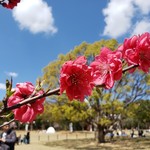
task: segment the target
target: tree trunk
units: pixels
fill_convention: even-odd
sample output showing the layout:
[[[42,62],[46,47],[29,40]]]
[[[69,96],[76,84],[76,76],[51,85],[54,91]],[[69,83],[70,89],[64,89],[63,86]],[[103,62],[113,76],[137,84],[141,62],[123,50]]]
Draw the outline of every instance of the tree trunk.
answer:
[[[97,138],[98,143],[105,143],[105,136],[104,127],[103,127],[100,125],[99,124],[97,130],[98,134],[98,138],[97,136],[98,140]]]
[[[33,123],[30,123],[30,130],[33,131]]]
[[[42,123],[42,130],[45,130],[45,125],[46,124]]]

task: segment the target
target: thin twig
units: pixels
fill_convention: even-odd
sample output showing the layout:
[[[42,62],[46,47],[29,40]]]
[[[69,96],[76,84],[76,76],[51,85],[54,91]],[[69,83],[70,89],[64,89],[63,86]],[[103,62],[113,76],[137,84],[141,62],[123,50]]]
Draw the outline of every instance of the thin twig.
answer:
[[[10,121],[5,123],[1,125],[0,124],[0,128],[6,125],[8,125],[16,119],[13,119],[11,120]]]
[[[123,73],[124,73],[130,70],[139,66],[140,65],[132,65],[130,66],[129,66],[123,69],[122,72]],[[106,84],[100,84],[102,85],[97,85],[95,86],[101,88],[106,86],[104,85]]]
[[[132,65],[130,66],[129,66],[123,69],[122,72],[125,73],[125,72],[130,70],[139,66],[140,65]]]

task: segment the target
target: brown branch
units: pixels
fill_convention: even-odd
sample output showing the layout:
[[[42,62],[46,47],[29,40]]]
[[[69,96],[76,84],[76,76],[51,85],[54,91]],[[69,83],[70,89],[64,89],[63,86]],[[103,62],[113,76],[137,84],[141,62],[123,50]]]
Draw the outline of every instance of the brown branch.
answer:
[[[139,66],[140,65],[132,65],[130,66],[129,66],[123,69],[122,72],[125,73],[125,72],[130,70]]]
[[[0,128],[6,125],[8,125],[16,119],[13,119],[8,122],[1,125],[0,124]]]
[[[38,99],[40,99],[48,96],[55,95],[59,95],[60,89],[61,88],[57,88],[48,92],[37,96],[31,97],[28,98],[23,101],[22,101],[17,104],[10,107],[8,107],[4,109],[4,108],[0,110],[0,115],[1,115],[8,111],[18,108],[20,108],[20,107],[29,103],[33,103],[34,102]]]
[[[20,107],[29,103],[33,103],[34,102],[38,99],[53,95],[59,95],[60,89],[61,88],[57,88],[55,89],[54,89],[50,91],[48,91],[43,94],[36,96],[30,97],[26,99],[23,101],[19,102],[19,103],[14,105],[10,107],[2,108],[0,111],[0,115],[1,115],[7,112],[17,108],[21,108]],[[124,68],[122,72],[125,73],[127,71],[136,67],[138,67],[138,65],[132,65],[126,68]],[[102,87],[105,85],[97,85],[97,87]]]
[[[132,65],[130,66],[129,66],[123,69],[122,72],[123,73],[124,73],[130,70],[139,66],[140,65]],[[105,86],[105,84],[100,84],[102,85],[97,85],[95,86],[101,88]]]

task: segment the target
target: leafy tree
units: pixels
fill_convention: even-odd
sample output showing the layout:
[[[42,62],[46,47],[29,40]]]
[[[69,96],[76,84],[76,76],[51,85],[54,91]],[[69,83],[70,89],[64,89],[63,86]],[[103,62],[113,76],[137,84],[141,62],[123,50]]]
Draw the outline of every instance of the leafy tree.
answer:
[[[82,43],[78,46],[77,46],[72,50],[68,53],[64,55],[65,54],[59,54],[58,59],[54,61],[49,63],[46,67],[43,68],[43,75],[42,80],[46,81],[45,82],[44,86],[46,87],[44,88],[50,88],[48,87],[54,88],[59,86],[59,81],[60,71],[62,64],[69,60],[74,60],[75,58],[84,54],[88,59],[89,57],[89,63],[91,59],[92,61],[94,57],[94,56],[99,54],[100,53],[100,49],[104,46],[109,47],[107,48],[112,48],[114,49],[117,45],[118,44],[116,40],[112,39],[113,40],[103,40],[96,42],[92,44],[89,44],[85,42]]]
[[[148,100],[139,100],[139,101],[132,103],[128,108],[128,112],[129,112],[131,113],[127,115],[130,116],[127,118],[131,118],[129,119],[133,121],[132,122],[134,126],[134,127],[145,128],[149,127],[150,123],[150,117],[149,119],[150,111],[149,113],[150,107],[150,101]]]
[[[142,100],[138,102],[138,106],[139,106],[135,111],[135,115],[136,113],[135,118],[137,120],[138,124],[139,127],[144,125],[148,125],[149,128],[150,122],[150,117],[149,119],[150,113],[149,109],[150,111],[150,101],[148,100]]]
[[[100,87],[96,87],[93,91],[93,95],[88,98],[89,105],[80,104],[76,101],[68,102],[68,99],[64,95],[60,96],[50,97],[46,100],[50,101],[55,98],[56,102],[56,113],[55,118],[59,114],[58,111],[61,112],[60,115],[63,117],[57,117],[57,119],[64,119],[75,122],[77,121],[84,122],[88,122],[92,124],[97,128],[98,138],[98,142],[105,142],[105,136],[108,132],[112,131],[112,127],[116,126],[116,124],[120,123],[126,116],[126,109],[129,104],[135,101],[140,99],[145,96],[147,92],[149,92],[147,85],[150,83],[149,79],[150,77],[145,75],[146,74],[141,75],[140,72],[135,72],[132,76],[132,78],[130,74],[124,74],[124,77],[120,81],[116,82],[113,88],[109,90]],[[59,55],[57,60],[51,63],[43,69],[44,74],[42,79],[46,81],[44,85],[46,89],[49,85],[53,88],[59,86],[59,75],[61,66],[66,60],[74,59],[78,56],[84,54],[88,58],[89,64],[93,60],[94,56],[100,53],[100,48],[105,46],[111,48],[112,50],[115,49],[118,44],[116,40],[112,39],[113,40],[103,40],[90,44],[83,42],[81,45],[77,46],[71,51],[65,55],[61,54]]]

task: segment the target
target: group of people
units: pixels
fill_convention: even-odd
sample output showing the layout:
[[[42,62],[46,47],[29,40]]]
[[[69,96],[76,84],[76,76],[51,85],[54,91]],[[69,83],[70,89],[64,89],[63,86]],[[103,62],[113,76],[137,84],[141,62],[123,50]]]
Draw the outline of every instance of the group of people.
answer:
[[[22,139],[20,139],[20,143],[22,144],[22,143],[26,144],[30,144],[30,132],[28,130],[27,135],[26,133]]]
[[[145,135],[142,129],[138,129],[138,136],[141,137],[145,137]],[[131,131],[131,136],[132,138],[137,137],[135,134],[135,129],[132,128]]]
[[[5,122],[3,125],[2,129],[2,133],[0,135],[0,150],[14,150],[15,145],[17,137],[16,135],[15,128],[17,127],[15,122],[11,122],[9,125],[8,122]]]

